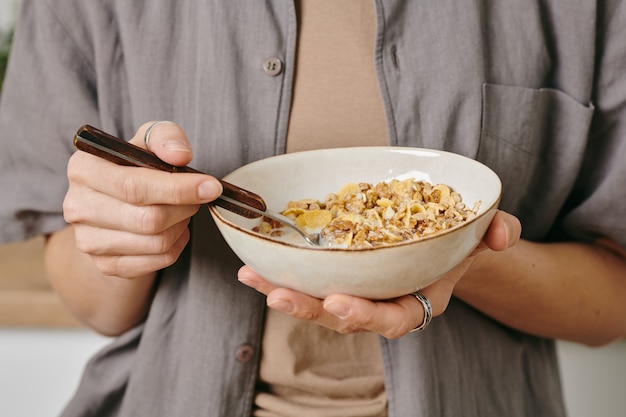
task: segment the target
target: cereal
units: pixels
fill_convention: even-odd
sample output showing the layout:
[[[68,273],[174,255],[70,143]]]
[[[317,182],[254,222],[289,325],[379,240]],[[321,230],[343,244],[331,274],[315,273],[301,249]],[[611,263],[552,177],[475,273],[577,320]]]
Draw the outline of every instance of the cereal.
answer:
[[[368,248],[394,244],[400,242],[419,239],[454,227],[474,217],[479,209],[480,201],[470,209],[463,203],[460,195],[445,184],[432,185],[427,182],[413,179],[401,180],[394,179],[388,182],[381,182],[374,185],[367,183],[347,183],[335,194],[329,194],[323,202],[312,199],[306,199],[289,202],[282,214],[294,220],[298,226],[310,233],[320,233],[321,239],[327,246],[345,248]],[[274,236],[281,236],[282,224],[265,220],[254,230],[258,232]]]

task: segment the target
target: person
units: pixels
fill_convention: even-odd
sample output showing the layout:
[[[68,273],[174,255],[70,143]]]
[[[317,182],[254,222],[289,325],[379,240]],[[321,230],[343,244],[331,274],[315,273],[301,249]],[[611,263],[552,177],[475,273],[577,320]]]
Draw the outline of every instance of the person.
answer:
[[[103,2],[23,0],[0,108],[2,241],[47,234],[45,260],[52,285],[74,315],[96,331],[116,338],[93,357],[62,416],[529,416],[565,416],[554,339],[569,340],[597,347],[626,335],[626,198],[624,156],[626,149],[626,6],[619,0],[526,2],[415,2],[402,0],[190,2],[161,1]],[[272,155],[315,148],[354,145],[390,145],[443,149],[479,160],[496,171],[504,184],[500,209],[477,251],[421,293],[429,300],[434,318],[426,330],[411,332],[425,321],[428,306],[412,295],[377,302],[335,293],[322,301],[269,283],[232,255],[203,206],[222,192],[216,178],[246,163]],[[190,165],[212,175],[167,173],[117,165],[73,149],[71,137],[85,123],[147,148],[169,164]]]

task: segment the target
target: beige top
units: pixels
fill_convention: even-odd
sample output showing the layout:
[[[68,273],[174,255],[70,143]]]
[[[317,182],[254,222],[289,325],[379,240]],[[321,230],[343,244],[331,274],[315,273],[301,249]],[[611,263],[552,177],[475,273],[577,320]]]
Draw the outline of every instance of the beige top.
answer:
[[[384,145],[388,143],[383,106],[378,88],[373,59],[375,24],[373,5],[370,0],[297,0],[296,4],[299,20],[299,37],[294,92],[288,135],[287,150],[291,152],[320,148],[366,145]],[[255,401],[257,408],[253,414],[258,417],[301,416],[349,417],[354,416],[386,417],[386,399],[383,377],[383,368],[376,334],[368,333],[344,335],[310,323],[297,320],[269,308],[265,327],[259,384]]]
[[[296,0],[299,30],[293,98],[288,132],[287,151],[291,152],[312,149],[363,145],[388,145],[388,139],[383,105],[377,81],[374,64],[375,18],[372,0]]]

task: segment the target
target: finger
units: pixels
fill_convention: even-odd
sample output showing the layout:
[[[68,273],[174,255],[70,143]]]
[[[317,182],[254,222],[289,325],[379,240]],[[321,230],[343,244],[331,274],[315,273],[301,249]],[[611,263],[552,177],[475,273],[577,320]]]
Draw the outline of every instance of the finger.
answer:
[[[83,252],[91,255],[104,256],[121,256],[160,255],[166,253],[171,250],[182,236],[188,233],[188,226],[189,220],[178,223],[159,234],[151,235],[141,235],[115,230],[96,228],[86,225],[74,225],[75,232],[76,246]]]
[[[491,223],[483,240],[487,246],[489,248],[496,251],[501,251],[513,246],[519,241],[521,234],[521,223],[515,216],[500,210],[498,210]]]
[[[187,137],[182,129],[173,122],[167,121],[153,121],[142,125],[130,142],[136,145],[149,150],[162,160],[172,165],[179,166],[184,166],[190,163],[193,157],[192,147]]]
[[[85,188],[71,186],[64,201],[64,216],[66,221],[71,224],[82,224],[107,229],[126,231],[132,233],[147,235],[160,233],[195,214],[199,210],[200,205],[160,205],[138,206],[121,201],[102,193]]]
[[[190,233],[187,231],[181,235],[168,251],[156,254],[132,256],[126,255],[101,256],[95,255],[90,255],[96,267],[105,275],[126,278],[132,278],[141,276],[171,266],[178,258],[184,249],[189,240]]]
[[[238,273],[238,278],[240,282],[266,295],[268,307],[275,309],[296,318],[303,320],[312,321],[318,324],[343,333],[351,333],[360,331],[360,329],[355,328],[349,323],[341,320],[323,309],[322,300],[289,289],[277,287],[277,286],[264,279],[248,266],[243,266]]]
[[[339,318],[343,323],[344,329],[356,329],[378,333],[387,338],[393,339],[403,336],[423,323],[425,315],[424,306],[414,295],[407,295],[390,300],[374,301],[342,294],[335,294],[327,297],[323,303],[324,309]],[[432,310],[432,316],[436,317],[444,313],[449,303],[452,292],[458,280],[454,272],[442,277],[434,283],[420,291],[429,300]]]
[[[361,332],[367,330],[351,320],[344,320],[332,314],[324,309],[324,301],[320,299],[286,288],[277,288],[270,292],[267,297],[267,306],[301,320],[312,322],[318,325],[331,329],[340,333],[348,334]]]
[[[375,332],[391,340],[405,335],[423,322],[425,313],[422,305],[414,296],[409,295],[386,301],[374,301],[341,294],[337,294],[327,297],[324,301],[324,309],[345,322],[349,322],[353,328]]]
[[[238,272],[238,280],[242,283],[266,295],[278,287],[263,278],[247,265],[243,265]]]
[[[310,321],[342,333],[353,333],[365,331],[375,332],[389,338],[397,338],[406,334],[424,321],[424,312],[422,304],[412,295],[386,301],[374,301],[342,294],[334,294],[322,300],[289,289],[277,287],[265,280],[249,267],[245,266],[240,269],[238,276],[241,282],[267,295],[267,306],[299,319]],[[434,315],[439,315],[446,309],[442,307],[433,308]],[[445,304],[450,297],[443,295]]]
[[[342,294],[334,294],[322,300],[285,288],[277,288],[268,293],[267,302],[268,307],[273,308],[298,319],[315,322],[317,324],[345,334],[367,331],[377,333],[387,338],[392,339],[398,338],[408,333],[423,322],[425,314],[423,305],[414,296],[410,295],[387,301],[374,301]]]
[[[213,200],[222,194],[222,186],[215,178],[204,174],[169,173],[147,168],[120,166],[78,150],[70,159],[68,164],[67,173],[70,185],[77,185],[87,187],[125,202],[136,205],[167,204],[175,205],[194,204],[202,204]]]

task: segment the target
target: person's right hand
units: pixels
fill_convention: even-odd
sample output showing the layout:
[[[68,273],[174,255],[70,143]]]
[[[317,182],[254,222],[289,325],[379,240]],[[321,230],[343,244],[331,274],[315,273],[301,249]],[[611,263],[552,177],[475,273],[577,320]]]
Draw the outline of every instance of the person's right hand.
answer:
[[[219,182],[213,177],[201,174],[169,173],[146,168],[120,166],[78,150],[71,158],[68,165],[69,188],[64,201],[64,216],[66,221],[74,226],[77,248],[91,256],[96,266],[103,274],[128,278],[138,277],[169,266],[177,260],[189,239],[188,224],[191,216],[196,213],[200,205],[213,200],[221,194],[222,188]],[[149,149],[164,161],[177,166],[188,165],[192,158],[192,149],[184,133],[176,124],[168,122],[156,125],[150,134]],[[151,123],[146,123],[137,132],[130,142],[145,149],[144,136]]]

